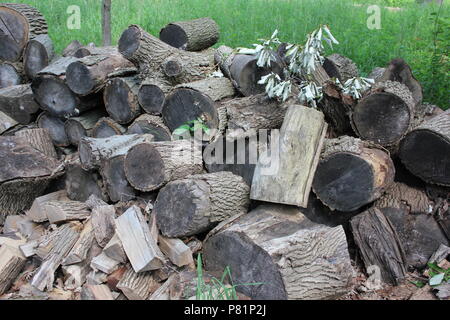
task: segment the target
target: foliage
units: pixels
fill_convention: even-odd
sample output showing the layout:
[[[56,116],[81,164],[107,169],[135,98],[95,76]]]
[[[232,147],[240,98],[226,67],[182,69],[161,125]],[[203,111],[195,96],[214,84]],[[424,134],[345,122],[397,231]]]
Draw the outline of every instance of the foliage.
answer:
[[[343,93],[344,93],[351,96],[355,99],[359,99],[362,97],[362,93],[366,91],[371,88],[372,84],[374,84],[374,80],[372,79],[361,77],[358,77],[349,79],[344,83],[343,88]]]
[[[262,67],[270,67],[272,60],[276,59],[274,52],[276,48],[276,45],[280,45],[281,43],[277,37],[278,31],[279,30],[275,30],[270,39],[267,40],[263,39],[259,39],[261,42],[261,44],[254,44],[255,49],[240,48],[238,52],[242,54],[246,54],[255,55],[257,59],[257,66]]]
[[[214,278],[213,276],[207,285],[204,280],[201,254],[200,253],[197,258],[197,279],[196,296],[196,300],[238,300],[237,292],[236,291],[236,287],[241,286],[252,286],[261,285],[264,283],[233,284],[231,273],[231,270],[228,265],[225,269],[221,279]],[[228,282],[230,284],[225,284]]]
[[[209,129],[201,118],[197,118],[196,120],[189,121],[185,123],[176,129],[174,130],[173,135],[182,136],[184,136],[187,132],[188,134],[192,135],[198,130],[202,130],[205,134],[209,134],[210,129]]]
[[[440,285],[444,283],[449,283],[450,281],[450,268],[444,269],[440,267],[435,263],[428,263],[428,283],[430,286],[435,287]],[[420,288],[424,287],[427,283],[427,282],[419,281],[411,281],[413,284]]]

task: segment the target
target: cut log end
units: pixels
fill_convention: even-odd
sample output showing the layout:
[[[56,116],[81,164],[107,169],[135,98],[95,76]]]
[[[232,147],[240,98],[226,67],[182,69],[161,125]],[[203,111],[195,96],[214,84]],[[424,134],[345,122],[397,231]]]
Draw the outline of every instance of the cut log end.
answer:
[[[67,75],[66,80],[68,85],[75,94],[84,95],[90,93],[93,89],[95,85],[95,81],[92,76],[87,66],[82,63],[77,61],[69,65],[66,72]]]
[[[21,75],[13,65],[6,63],[0,63],[0,88],[3,88],[11,86],[18,85],[21,83]]]
[[[138,95],[138,100],[141,106],[147,113],[152,114],[160,114],[165,100],[165,94],[159,86],[151,84],[145,84],[141,86]]]
[[[125,124],[130,122],[140,113],[140,108],[137,97],[137,93],[136,96],[133,91],[132,84],[125,79],[120,78],[116,78],[109,82],[106,87],[104,92],[104,96],[105,106],[108,113],[114,120],[121,124]]]
[[[134,54],[139,48],[141,36],[141,32],[139,28],[136,26],[130,26],[128,29],[123,32],[119,41],[119,52],[123,54],[126,58],[131,58]]]
[[[186,49],[188,41],[188,38],[186,32],[179,26],[175,24],[169,24],[169,25],[162,29],[160,33],[160,39],[164,42],[176,48],[181,49]]]

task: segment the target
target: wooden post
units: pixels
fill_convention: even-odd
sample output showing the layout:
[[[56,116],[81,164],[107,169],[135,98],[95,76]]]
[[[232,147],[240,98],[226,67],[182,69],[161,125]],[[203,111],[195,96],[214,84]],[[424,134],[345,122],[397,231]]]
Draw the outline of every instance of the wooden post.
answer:
[[[112,41],[111,38],[111,0],[103,0],[102,9],[102,26],[103,42],[103,46],[110,46]]]

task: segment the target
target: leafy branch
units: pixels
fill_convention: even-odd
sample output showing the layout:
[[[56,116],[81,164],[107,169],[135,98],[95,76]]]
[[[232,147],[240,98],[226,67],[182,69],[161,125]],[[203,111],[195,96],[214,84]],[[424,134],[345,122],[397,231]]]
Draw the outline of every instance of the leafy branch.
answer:
[[[210,130],[206,124],[205,123],[203,119],[199,118],[195,119],[197,120],[194,120],[186,122],[182,125],[173,131],[173,135],[183,136],[185,133],[189,133],[192,135],[198,130],[202,130],[205,134],[209,134]]]

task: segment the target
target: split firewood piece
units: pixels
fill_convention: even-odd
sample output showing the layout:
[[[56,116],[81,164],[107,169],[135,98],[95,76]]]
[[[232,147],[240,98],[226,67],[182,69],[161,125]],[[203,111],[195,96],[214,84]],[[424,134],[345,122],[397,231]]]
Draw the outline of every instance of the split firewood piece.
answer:
[[[107,138],[116,135],[121,135],[123,134],[128,130],[116,122],[112,119],[107,117],[102,117],[97,122],[92,130],[91,135],[94,138]]]
[[[93,285],[99,285],[107,282],[108,275],[100,271],[98,271],[92,270],[86,277],[86,284]]]
[[[408,266],[420,269],[426,267],[428,260],[441,244],[450,245],[449,241],[438,223],[432,215],[425,213],[412,214],[408,209],[400,209],[389,207],[379,209],[389,221],[396,232],[404,250],[405,256],[405,260]]]
[[[261,284],[249,286],[237,286],[238,291],[253,299],[290,299],[294,300],[327,299],[335,299],[347,293],[351,290],[353,274],[345,232],[342,226],[332,228],[312,222],[305,217],[298,208],[271,204],[261,206],[249,213],[224,223],[208,235],[204,243],[204,258],[206,271],[222,273],[227,266],[231,270],[233,282]]]
[[[47,33],[47,22],[41,13],[35,8],[27,4],[15,3],[2,3],[0,6],[0,19],[2,23],[0,27],[0,35],[2,45],[0,47],[0,60],[13,61],[18,61],[22,56],[23,50],[28,42],[39,35]]]
[[[0,247],[5,245],[20,250],[21,247],[27,243],[26,237],[25,237],[19,232],[2,232],[4,233],[0,235]]]
[[[357,135],[363,139],[374,142],[386,147],[396,146],[399,142],[408,132],[411,129],[414,117],[415,104],[411,93],[407,87],[399,82],[389,81],[375,83],[355,107],[351,115],[352,125]]]
[[[96,47],[94,43],[91,43],[86,46],[83,46],[77,50],[74,54],[75,57],[79,58],[83,58],[88,56],[107,55],[116,55],[120,52],[118,52],[118,48],[116,46],[112,46]]]
[[[80,160],[83,167],[86,170],[96,169],[100,167],[102,161],[117,156],[126,155],[133,146],[143,143],[153,141],[154,137],[151,135],[118,135],[105,138],[91,138],[85,137],[81,139],[79,147]]]
[[[128,59],[141,69],[144,74],[148,73],[156,78],[162,78],[167,80],[174,84],[185,83],[198,80],[203,79],[215,71],[214,54],[213,50],[207,50],[201,53],[184,51],[174,48],[148,33],[139,26],[135,25],[131,25],[128,29],[124,31],[119,41],[119,51]]]
[[[118,236],[122,243],[125,252],[135,272],[141,272],[159,269],[163,266],[165,259],[162,253],[158,247],[156,241],[152,236],[149,228],[141,211],[137,206],[133,206],[115,220],[116,224],[116,231]]]
[[[110,117],[120,124],[126,124],[132,122],[142,112],[138,101],[138,94],[141,82],[138,77],[128,77],[124,78],[113,78],[107,82],[103,95],[106,109]]]
[[[291,105],[288,110],[278,138],[272,135],[271,139],[275,141],[269,156],[269,150],[263,153],[255,169],[250,198],[256,200],[301,206],[306,208],[315,172],[318,164],[323,143],[327,129],[327,125],[321,112],[314,109],[298,105]]]
[[[423,95],[423,91],[422,87],[420,83],[414,76],[410,67],[402,58],[397,58],[392,60],[384,71],[378,81],[387,81],[387,80],[399,82],[405,85],[410,91],[412,95],[414,101],[416,105],[422,102]]]
[[[0,111],[2,111],[21,124],[28,124],[34,120],[36,114],[39,110],[39,105],[35,102],[33,93],[30,84],[25,84],[21,85],[17,85],[0,89]]]
[[[127,261],[127,257],[125,252],[121,241],[116,232],[114,235],[104,248],[103,251],[108,257],[117,261],[121,263],[126,263]]]
[[[162,110],[166,95],[169,93],[172,87],[168,81],[163,79],[158,79],[150,76],[142,81],[141,85],[139,89],[138,98],[139,103],[146,113],[156,115],[160,115]]]
[[[323,67],[329,76],[330,78],[334,78],[339,79],[341,83],[345,83],[348,80],[359,76],[359,72],[357,67],[355,63],[349,58],[336,53],[326,57],[323,64]]]
[[[354,211],[369,203],[379,198],[394,181],[395,171],[394,164],[386,151],[375,145],[352,137],[344,136],[337,139],[326,140],[324,150],[317,168],[313,183],[313,189],[318,198],[331,209],[346,212]]]
[[[159,246],[162,252],[168,257],[171,262],[180,267],[187,265],[194,265],[193,255],[190,249],[182,240],[175,238],[168,238],[163,236],[159,236]]]
[[[407,168],[412,173],[416,176],[429,183],[446,186],[450,186],[450,109],[426,121],[412,131],[401,141],[399,155],[402,162]]]
[[[114,53],[107,55],[90,55],[72,63],[67,67],[66,78],[67,84],[72,91],[83,96],[97,92],[104,88],[108,78],[109,74],[122,68],[129,68],[133,67],[133,64],[116,51]]]
[[[132,200],[136,198],[136,192],[130,184],[127,179],[124,166],[125,160],[125,156],[123,155],[118,156],[103,160],[101,165],[100,172],[106,189],[110,199],[112,202],[127,201]]]
[[[114,300],[112,293],[108,286],[103,284],[99,285],[93,285],[85,284],[82,288],[80,296],[82,301],[83,300]]]
[[[95,109],[82,114],[82,115],[68,119],[65,123],[64,127],[68,138],[71,144],[77,146],[82,137],[92,136],[92,131],[99,119],[103,117],[106,113],[101,109]]]
[[[0,62],[0,89],[21,84],[22,82],[23,75],[22,74],[22,68],[16,64],[14,64],[6,62]]]
[[[2,136],[0,139],[0,223],[3,224],[4,218],[8,215],[13,215],[29,209],[36,197],[40,196],[47,187],[50,181],[62,175],[62,167],[60,162],[53,158],[48,157],[33,147],[24,138],[9,136]]]
[[[221,70],[226,77],[230,78],[235,88],[244,96],[250,96],[262,93],[264,92],[264,85],[258,84],[258,81],[264,76],[272,72],[282,77],[282,67],[283,63],[280,58],[272,59],[270,68],[262,68],[257,66],[257,59],[255,55],[238,54],[232,49],[226,46],[220,46],[215,53],[215,62],[219,65]],[[274,56],[278,56],[275,52]]]
[[[52,39],[46,34],[42,34],[29,41],[25,49],[24,54],[24,70],[25,74],[29,79],[33,79],[37,74],[41,70],[48,66],[54,57],[55,54]]]
[[[82,168],[78,153],[74,153],[74,154],[66,158],[66,163],[65,188],[70,199],[76,201],[86,201],[92,194],[106,201],[109,199],[101,177],[97,171],[91,170],[89,171]]]
[[[38,245],[38,240],[31,240],[33,241],[28,241],[28,242],[20,246],[20,250],[23,255],[27,258],[28,258],[35,255],[36,253],[36,249]]]
[[[3,233],[5,234],[18,232],[19,230],[19,222],[26,218],[22,215],[10,215],[6,217],[3,224]]]
[[[82,220],[88,219],[91,215],[91,213],[87,206],[83,202],[75,201],[47,201],[43,206],[44,211],[45,211],[50,223],[59,223],[71,221]]]
[[[29,144],[49,157],[53,158],[58,159],[58,157],[51,138],[49,131],[47,129],[37,128],[35,129],[24,129],[19,131],[15,133],[15,136],[21,137],[25,139]]]
[[[228,171],[233,173],[242,177],[249,186],[251,186],[255,169],[259,156],[267,145],[268,141],[264,142],[262,140],[262,134],[259,140],[257,134],[249,134],[247,133],[239,135],[229,134],[223,137],[220,137],[210,144],[204,149],[203,156],[206,168],[209,173],[224,171]]]
[[[138,190],[147,192],[157,190],[169,182],[174,180],[181,179],[189,175],[203,172],[203,163],[201,157],[201,150],[198,150],[196,144],[189,140],[175,140],[177,141],[160,142],[142,143],[132,147],[127,153],[124,165],[126,177],[132,186]]]
[[[0,248],[0,295],[6,292],[10,287],[21,271],[24,266],[26,262],[25,258],[17,248],[11,247],[7,245],[2,245]]]
[[[0,111],[0,135],[1,135],[11,129],[18,125],[19,123],[15,120],[9,116],[5,113]]]
[[[110,258],[102,252],[101,254],[93,258],[90,265],[92,269],[97,270],[99,270],[108,275],[115,271],[118,267],[120,263],[119,262],[115,260]]]
[[[179,85],[166,96],[162,111],[162,115],[164,122],[172,132],[179,127],[189,121],[201,118],[206,126],[210,129],[217,129],[219,126],[219,117],[215,102],[227,97],[232,97],[234,94],[234,89],[229,79],[223,78],[216,78],[212,77],[198,81]]]
[[[221,103],[221,107],[226,108],[227,118],[227,126],[229,130],[242,130],[246,132],[251,130],[256,131],[263,129],[278,129],[282,126],[289,104],[290,103],[280,103],[274,99],[270,99],[264,94],[257,95],[229,100]]]
[[[95,195],[91,195],[85,202],[88,207],[92,210],[98,207],[102,206],[106,206],[109,204],[107,203],[99,197]]]
[[[109,241],[110,241],[114,234],[115,223],[116,213],[115,207],[111,205],[101,205],[103,206],[98,206],[92,209],[92,223],[94,231],[94,235],[96,240],[100,247],[104,248]]]
[[[127,266],[123,265],[117,269],[109,275],[108,274],[107,283],[108,287],[113,291],[121,291],[117,287],[118,284],[124,276],[128,268]]]
[[[78,40],[74,40],[68,44],[62,52],[62,56],[65,57],[70,56],[74,56],[75,52],[83,46]]]
[[[155,279],[151,272],[145,272],[137,273],[130,267],[125,273],[120,281],[117,285],[117,288],[122,291],[128,300],[146,300],[159,286],[158,282]]]
[[[249,187],[241,177],[228,172],[220,172],[216,173],[193,175],[181,180],[172,181],[160,191],[153,211],[156,216],[157,225],[164,236],[169,237],[180,237],[194,235],[211,229],[217,225],[218,223],[247,210],[249,205]],[[177,198],[177,202],[172,200]]]
[[[149,296],[148,300],[170,300],[170,287],[180,279],[177,276],[177,274],[173,273],[160,287]]]
[[[66,147],[70,145],[70,142],[66,133],[64,124],[65,124],[64,120],[57,117],[52,116],[49,112],[43,112],[37,118],[36,122],[39,128],[47,129],[49,133],[54,145],[58,147]]]
[[[154,136],[154,141],[171,141],[172,139],[171,131],[169,129],[164,123],[161,117],[148,114],[144,114],[140,116],[128,127],[127,134],[150,134]]]
[[[64,57],[53,61],[50,65],[38,72],[31,85],[34,95],[34,97],[41,107],[43,109],[49,112],[54,116],[65,118],[78,115],[86,111],[102,106],[101,95],[95,94],[83,97],[78,96],[70,90],[66,83],[66,71],[68,66],[79,59],[72,57]]]
[[[397,233],[390,222],[378,208],[372,208],[352,218],[350,222],[353,235],[356,243],[361,253],[364,264],[366,268],[377,266],[380,270],[382,280],[387,283],[397,285],[401,280],[405,278],[406,272],[406,260],[403,245],[399,239]]]
[[[53,236],[52,246],[50,250],[43,258],[43,262],[34,276],[31,282],[33,286],[42,291],[46,288],[50,291],[53,289],[54,275],[57,269],[61,264],[63,260],[70,251],[77,241],[80,233],[80,223],[67,223],[58,228]]]
[[[219,40],[219,27],[213,19],[206,17],[187,21],[173,22],[164,27],[160,32],[159,36],[162,41],[176,48],[189,51],[200,51],[208,48],[214,45]]]
[[[81,232],[78,240],[73,247],[62,263],[62,265],[70,265],[82,262],[87,258],[89,250],[90,250],[93,244],[94,236],[94,231],[92,222],[92,218],[84,224],[84,228]]]

